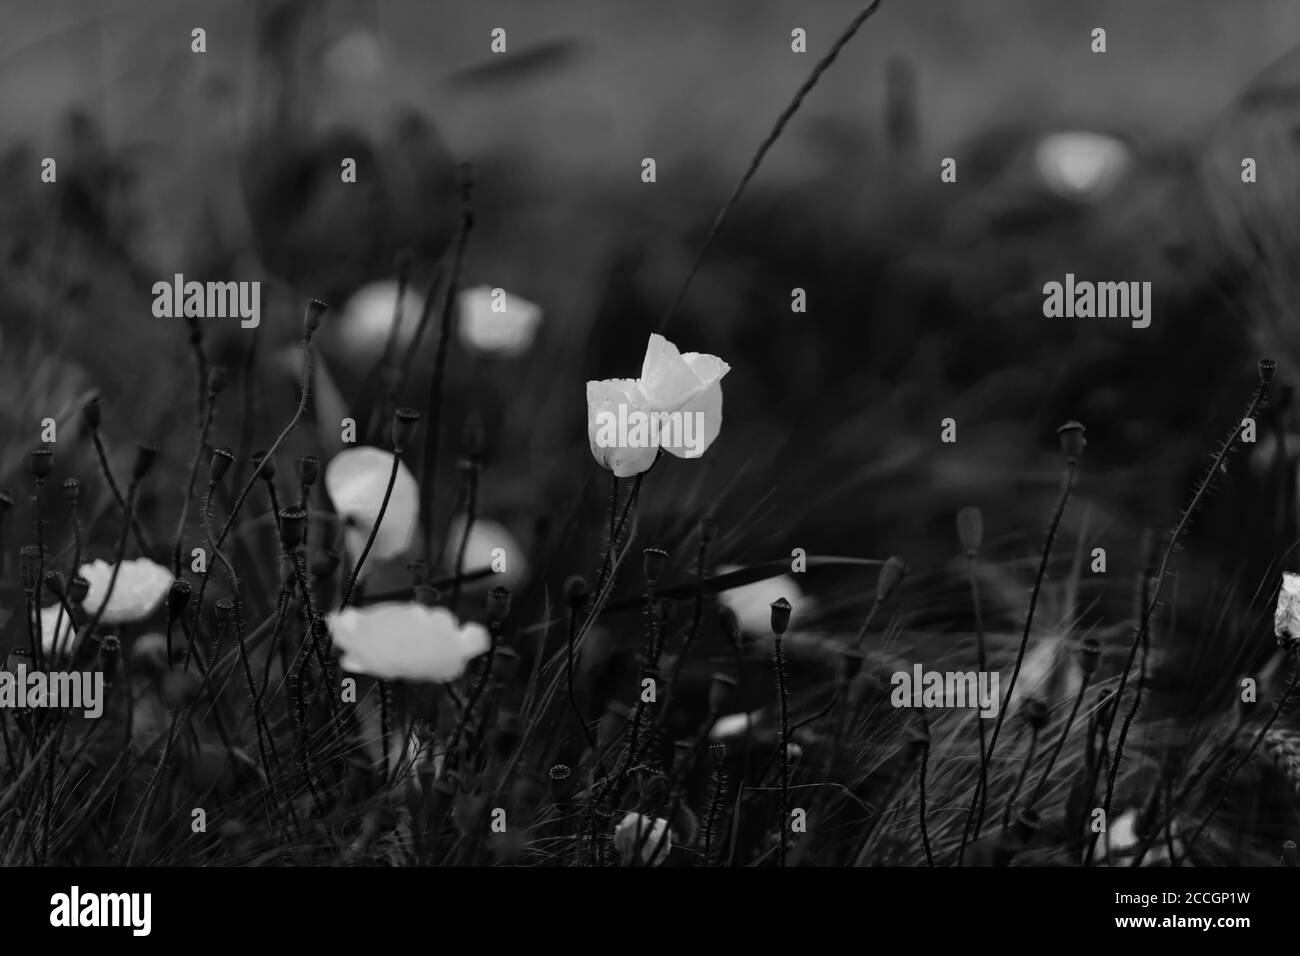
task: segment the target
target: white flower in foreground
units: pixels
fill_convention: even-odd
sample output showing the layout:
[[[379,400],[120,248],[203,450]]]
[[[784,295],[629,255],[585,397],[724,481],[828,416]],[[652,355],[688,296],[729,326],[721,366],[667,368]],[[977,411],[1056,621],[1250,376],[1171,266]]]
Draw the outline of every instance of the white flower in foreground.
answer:
[[[342,652],[341,666],[346,670],[382,679],[445,683],[461,676],[470,660],[488,650],[490,643],[486,628],[474,623],[461,625],[448,609],[411,602],[386,602],[362,608],[351,608],[327,615],[327,623],[335,644]]]
[[[664,818],[654,818],[653,823],[649,817],[635,812],[629,812],[615,828],[614,839],[615,848],[624,863],[629,864],[635,859],[637,847],[640,846],[640,864],[657,866],[663,863],[671,849],[671,836],[667,833],[668,823]]]
[[[716,356],[693,352],[683,353],[661,335],[651,334],[639,379],[613,379],[587,382],[589,444],[596,461],[619,477],[627,477],[645,472],[653,462],[659,447],[681,458],[699,458],[719,435],[722,417],[722,393],[720,383],[731,367]]]
[[[1276,606],[1274,624],[1275,634],[1279,639],[1300,640],[1300,574],[1289,572],[1283,572],[1282,583]]]
[[[331,500],[347,525],[345,541],[348,552],[354,562],[359,558],[378,516],[393,463],[393,453],[369,446],[362,446],[341,451],[326,465],[324,483]],[[386,560],[404,553],[410,546],[415,534],[419,515],[418,488],[414,478],[403,462],[399,462],[395,483],[366,564],[362,569],[363,578],[372,560]]]
[[[543,313],[539,306],[517,295],[507,294],[505,290],[481,286],[462,291],[457,298],[459,338],[466,349],[477,353],[513,357],[526,352],[532,345]]]
[[[488,580],[488,584],[514,588],[524,579],[527,569],[523,549],[503,525],[486,519],[476,519],[471,526],[466,547],[463,570],[468,572],[490,567],[498,573]],[[449,575],[454,573],[457,557],[465,527],[465,517],[459,514],[451,521],[444,557],[446,570]]]
[[[63,656],[70,653],[75,632],[69,616],[59,603],[42,609],[40,613],[41,625],[41,640],[43,649],[46,655]]]
[[[349,299],[337,323],[340,337],[350,356],[372,361],[382,355],[392,331],[399,286],[397,280],[384,280],[364,286]],[[415,335],[423,305],[423,298],[408,286],[402,299],[402,314],[395,344],[398,353],[410,345]]]
[[[149,616],[160,604],[172,584],[173,576],[166,568],[146,558],[141,558],[122,562],[107,605],[98,619],[103,624],[110,625],[135,623]],[[79,573],[90,585],[81,606],[91,615],[98,614],[108,592],[113,566],[101,559],[80,566]]]
[[[804,596],[798,583],[790,575],[781,575],[722,591],[718,595],[719,602],[732,611],[742,632],[753,636],[766,636],[771,634],[772,603],[783,596],[794,606],[791,616],[792,621],[811,610],[811,601]],[[721,574],[739,570],[736,566],[724,566],[719,569]]]

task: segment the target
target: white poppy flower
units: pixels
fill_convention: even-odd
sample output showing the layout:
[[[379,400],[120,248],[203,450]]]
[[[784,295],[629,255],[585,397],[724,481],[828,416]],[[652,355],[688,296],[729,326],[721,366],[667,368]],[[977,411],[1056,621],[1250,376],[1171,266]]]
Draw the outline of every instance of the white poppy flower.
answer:
[[[327,615],[327,623],[335,645],[343,652],[341,666],[346,670],[382,679],[446,683],[463,675],[469,661],[488,650],[490,643],[486,628],[474,623],[461,625],[448,609],[411,602],[386,602],[362,608],[351,608]]]
[[[701,353],[680,353],[676,346],[657,333],[650,336],[640,378],[588,381],[587,386],[589,444],[596,461],[620,478],[639,474],[651,467],[659,447],[681,458],[699,458],[719,436],[722,417],[722,393],[720,383],[731,367],[718,357]]]
[[[664,818],[655,818],[652,822],[649,817],[635,812],[629,812],[615,828],[614,839],[615,848],[626,865],[634,860],[639,845],[641,865],[660,866],[667,858],[672,845],[671,836],[667,833],[668,823]]]
[[[341,317],[335,324],[349,356],[371,362],[382,355],[392,331],[399,286],[397,280],[383,280],[366,285],[353,294],[344,307]],[[424,302],[423,297],[408,286],[402,299],[402,314],[395,345],[399,351],[410,345],[417,329]]]
[[[159,606],[173,582],[173,576],[166,568],[146,558],[141,558],[122,562],[107,605],[99,617],[100,623],[110,625],[135,623],[149,616]],[[109,584],[113,574],[113,566],[101,559],[80,566],[79,573],[90,585],[81,606],[92,616],[98,614],[108,592]]]
[[[1127,146],[1117,138],[1104,134],[1086,131],[1053,133],[1040,140],[1035,151],[1035,161],[1039,174],[1052,190],[1068,199],[1089,200],[1098,198],[1114,187],[1127,171],[1131,163],[1130,152]]]
[[[527,570],[523,549],[504,526],[491,520],[477,518],[471,526],[466,548],[463,570],[467,572],[487,567],[504,568],[486,582],[514,589],[524,578]],[[444,554],[445,567],[448,574],[453,574],[465,526],[464,515],[457,515],[451,522]]]
[[[532,346],[543,313],[539,306],[519,296],[507,293],[503,290],[481,286],[462,291],[457,298],[459,337],[465,348],[471,352],[511,357],[524,353]]]
[[[709,739],[716,741],[722,741],[743,736],[747,733],[750,727],[757,726],[758,714],[741,712],[722,716],[713,725],[709,732]]]
[[[344,449],[326,465],[324,482],[331,501],[347,524],[345,541],[348,552],[354,562],[359,558],[378,516],[393,463],[393,453],[367,446]],[[397,474],[389,501],[362,575],[373,560],[387,560],[402,554],[409,548],[415,535],[419,514],[418,488],[413,476],[404,463],[399,462]]]

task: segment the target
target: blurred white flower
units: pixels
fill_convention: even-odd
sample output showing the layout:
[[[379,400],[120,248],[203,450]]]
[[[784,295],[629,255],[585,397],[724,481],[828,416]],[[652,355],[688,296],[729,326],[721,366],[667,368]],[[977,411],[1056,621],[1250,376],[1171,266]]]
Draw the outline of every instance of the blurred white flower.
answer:
[[[640,849],[640,864],[655,866],[661,865],[667,857],[672,845],[671,836],[667,833],[668,823],[664,818],[654,818],[653,823],[649,817],[635,812],[629,812],[615,828],[614,839],[615,848],[624,863],[629,864],[635,859],[638,845]]]
[[[701,456],[719,435],[722,421],[722,393],[720,383],[731,367],[716,356],[696,352],[680,353],[675,345],[657,333],[650,336],[640,378],[588,381],[587,386],[589,444],[597,462],[620,478],[639,474],[651,467],[659,447],[679,457],[692,458]],[[612,423],[623,420],[630,413],[647,416],[652,424],[652,443],[640,443],[631,447],[623,440],[611,442],[607,433]],[[680,423],[699,421],[699,435],[680,425],[664,431],[665,416],[654,413],[669,413]]]
[[[141,558],[122,562],[107,605],[99,619],[102,624],[112,625],[135,623],[150,615],[159,605],[172,584],[173,576],[166,568],[146,558]],[[114,567],[101,559],[80,566],[79,573],[90,585],[81,606],[91,615],[97,614],[106,597]]]
[[[41,627],[41,640],[45,655],[62,656],[69,654],[75,633],[69,615],[63,611],[60,603],[40,609]]]
[[[411,602],[387,602],[360,608],[351,608],[327,615],[327,623],[335,645],[344,653],[340,662],[343,669],[382,679],[446,683],[463,675],[469,661],[488,650],[490,642],[486,629],[477,623],[460,624],[448,609]]]
[[[1051,709],[1064,701],[1071,701],[1082,683],[1082,672],[1071,642],[1058,634],[1042,637],[1025,656],[1009,704],[1012,711],[1017,711],[1028,698],[1037,698]]]
[[[339,335],[350,356],[371,362],[382,355],[392,330],[399,285],[396,280],[383,280],[366,285],[353,294],[346,304],[337,325]],[[402,314],[395,345],[398,352],[411,344],[419,322],[419,318],[424,302],[423,298],[408,285],[402,300]]]
[[[1277,601],[1274,624],[1275,636],[1300,641],[1300,574],[1283,571],[1282,584]]]
[[[722,591],[718,595],[719,602],[734,613],[741,631],[753,636],[767,636],[771,634],[771,603],[780,598],[785,598],[792,604],[791,627],[801,617],[805,617],[812,608],[812,600],[805,597],[798,583],[790,575],[781,575]],[[723,574],[738,570],[737,566],[725,565],[718,569]]]
[[[532,345],[543,313],[539,306],[519,296],[483,286],[461,291],[457,300],[459,338],[466,349],[474,353],[513,357],[526,352]]]
[[[377,520],[393,464],[393,453],[369,446],[344,449],[327,464],[325,471],[325,487],[337,511],[346,521],[345,543],[352,560],[358,559]],[[416,531],[419,515],[418,487],[409,469],[399,461],[397,474],[388,504],[366,564],[362,569],[363,578],[372,560],[386,560],[404,553],[410,546]]]
[[[473,571],[487,567],[504,568],[487,581],[491,584],[514,588],[525,578],[527,569],[523,549],[504,526],[491,520],[476,518],[470,529],[465,555],[463,571]],[[449,575],[455,573],[455,567],[465,525],[464,515],[457,515],[451,523],[444,553],[445,568]]]
[[[1130,166],[1129,148],[1113,136],[1094,132],[1080,131],[1051,134],[1040,140],[1035,151],[1035,161],[1039,174],[1050,188],[1059,195],[1079,201],[1094,200],[1110,191]]]
[[[709,739],[719,741],[743,736],[749,728],[757,724],[758,713],[746,713],[742,712],[722,716],[714,724],[709,733]]]

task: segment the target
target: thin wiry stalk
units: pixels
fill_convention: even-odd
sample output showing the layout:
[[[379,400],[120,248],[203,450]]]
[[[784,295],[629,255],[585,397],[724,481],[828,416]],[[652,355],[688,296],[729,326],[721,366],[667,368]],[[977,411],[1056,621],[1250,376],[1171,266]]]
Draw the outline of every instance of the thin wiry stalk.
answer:
[[[364,546],[356,562],[340,603],[340,612],[349,605],[359,576],[376,539],[387,510],[401,463],[401,453],[395,449],[392,453],[392,465],[381,504]]]
[[[789,824],[789,784],[790,780],[789,749],[788,691],[786,682],[785,665],[781,635],[774,635],[774,658],[780,707],[780,838],[778,856],[778,865],[782,868],[786,867]]]
[[[1026,809],[1033,809],[1042,792],[1059,757],[1071,729],[1091,680],[1091,674],[1085,673],[1082,678],[1079,689],[1076,694],[1070,711],[1061,733],[1040,776],[1038,781],[1026,804]]]
[[[660,334],[667,328],[694,277],[701,267],[726,217],[739,200],[744,190],[755,174],[768,151],[781,135],[788,122],[798,110],[805,98],[867,19],[879,8],[881,0],[872,0],[848,25],[817,64],[796,92],[794,97],[778,117],[773,127],[758,148],[734,190],[715,218],[696,258],[666,310],[657,330]]]

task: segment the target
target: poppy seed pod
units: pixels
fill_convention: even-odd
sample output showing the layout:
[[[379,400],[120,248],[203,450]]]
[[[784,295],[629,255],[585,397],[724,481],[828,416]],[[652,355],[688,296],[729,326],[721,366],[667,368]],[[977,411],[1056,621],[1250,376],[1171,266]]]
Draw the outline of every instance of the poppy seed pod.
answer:
[[[100,397],[97,395],[89,399],[84,405],[82,410],[84,423],[89,430],[93,432],[98,430],[101,424],[102,418],[102,411],[100,401]]]
[[[136,454],[133,466],[132,479],[137,482],[143,479],[153,467],[159,450],[152,444],[141,443],[137,445]]]
[[[1101,648],[1099,643],[1095,638],[1087,637],[1080,643],[1079,652],[1081,669],[1085,675],[1092,675],[1097,670],[1101,654]]]
[[[79,481],[74,478],[69,478],[64,480],[61,486],[63,497],[66,502],[74,506],[79,502],[81,489]]]
[[[1258,373],[1261,384],[1266,385],[1270,383],[1277,367],[1277,361],[1268,358],[1259,360],[1258,365]]]
[[[571,768],[565,764],[556,764],[549,769],[548,775],[551,780],[558,783],[567,780],[571,775]]]
[[[221,598],[214,603],[213,616],[216,624],[220,629],[228,626],[233,617],[234,609],[234,604],[232,600],[228,598]]]
[[[495,586],[488,592],[486,605],[487,617],[490,622],[497,623],[504,621],[509,614],[511,605],[511,593],[509,589],[503,586]]]
[[[297,472],[300,485],[305,489],[310,489],[318,481],[320,462],[315,456],[303,456],[297,460]]]
[[[325,303],[317,299],[310,299],[306,308],[304,323],[305,336],[309,340],[319,328],[322,319],[328,308]]]
[[[19,549],[19,571],[21,585],[24,591],[34,591],[38,583],[38,577],[43,560],[42,549],[36,545],[25,545]]]
[[[1086,445],[1086,441],[1084,437],[1085,427],[1077,421],[1071,420],[1060,426],[1057,430],[1060,439],[1061,447],[1068,464],[1074,465],[1079,459]]]
[[[75,605],[80,605],[84,600],[89,591],[89,583],[87,579],[79,575],[75,575],[72,579],[68,587],[68,598],[69,602]]]
[[[770,620],[772,632],[778,637],[784,635],[789,625],[792,611],[792,606],[787,599],[781,597],[771,603],[771,616]]]
[[[268,457],[266,450],[256,452],[252,456],[252,461],[257,470],[258,477],[268,482],[274,479],[276,472],[276,466],[273,458]]]
[[[215,485],[220,483],[234,461],[234,455],[228,447],[221,447],[213,450],[209,465],[209,482]]]
[[[106,674],[111,674],[115,671],[121,656],[121,640],[115,635],[109,634],[101,637],[98,655],[100,667]]]
[[[1038,698],[1032,697],[1025,700],[1020,711],[1021,717],[1030,728],[1035,731],[1040,731],[1048,724],[1050,713],[1047,703]]]
[[[53,451],[47,446],[43,446],[32,451],[30,458],[30,465],[32,473],[38,481],[48,478],[53,470]]]
[[[301,547],[303,542],[307,524],[307,514],[304,510],[297,508],[282,508],[279,514],[280,520],[280,537],[282,546],[285,551],[291,552]]]
[[[652,582],[657,580],[662,572],[668,557],[667,551],[661,548],[650,547],[643,550],[643,571],[645,579]]]
[[[222,393],[228,384],[229,380],[229,374],[227,368],[222,365],[214,365],[210,371],[208,378],[208,389],[211,395],[218,395]]]
[[[708,696],[708,705],[709,713],[713,715],[721,714],[725,711],[737,684],[737,679],[723,672],[715,672],[711,678]]]
[[[982,544],[983,532],[983,518],[981,509],[972,506],[960,509],[957,514],[956,521],[959,540],[966,556],[971,559],[977,556]]]
[[[62,572],[55,570],[46,571],[44,575],[44,581],[45,589],[57,598],[62,599],[66,597],[66,580]]]
[[[908,566],[902,558],[896,555],[888,558],[882,567],[877,580],[876,593],[876,602],[882,604],[889,598],[909,570]]]
[[[408,408],[399,408],[395,411],[392,426],[392,437],[394,449],[399,452],[405,450],[413,436],[420,419],[420,414],[415,410]]]
[[[590,586],[587,580],[580,575],[571,575],[564,581],[564,593],[571,609],[579,609],[584,605],[590,593]]]
[[[192,589],[190,583],[182,579],[175,579],[170,586],[166,604],[168,617],[173,620],[178,619],[190,600]]]

